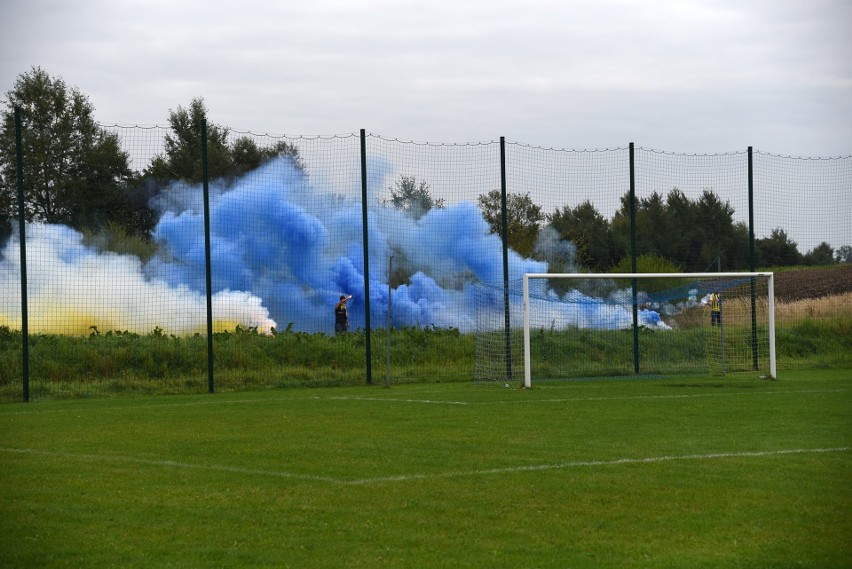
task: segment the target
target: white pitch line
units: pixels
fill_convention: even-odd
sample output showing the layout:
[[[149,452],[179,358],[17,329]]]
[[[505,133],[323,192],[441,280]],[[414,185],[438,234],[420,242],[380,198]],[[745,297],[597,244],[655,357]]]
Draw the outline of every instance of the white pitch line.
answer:
[[[69,459],[80,459],[92,461],[113,462],[147,465],[151,466],[224,472],[237,474],[265,476],[279,478],[286,478],[336,484],[345,482],[336,478],[269,470],[250,469],[220,465],[207,465],[165,460],[144,459],[131,457],[88,454],[82,454],[31,449],[0,448],[0,452],[41,456],[55,457]]]
[[[527,400],[516,401],[522,403],[555,402],[602,401],[640,400],[657,399],[681,399],[714,397],[737,396],[780,395],[792,394],[796,395],[814,393],[832,393],[845,392],[847,389],[834,389],[832,390],[810,390],[788,391],[759,391],[733,390],[726,392],[658,395],[642,395],[618,397],[606,397],[602,396],[596,397],[562,398]],[[480,404],[492,404],[497,402],[484,402]]]
[[[610,397],[605,396],[537,399],[503,399],[496,401],[467,401],[445,400],[418,399],[387,397],[340,396],[330,397],[315,397],[315,399],[349,401],[372,401],[396,403],[414,403],[448,405],[466,405],[477,406],[484,405],[549,403],[599,401],[617,401],[702,398],[712,397],[774,395],[821,393],[831,393],[846,392],[846,388],[827,390],[770,391],[757,391],[735,390],[723,392],[680,394],[656,395],[645,395]]]
[[[363,485],[447,478],[457,478],[555,470],[600,466],[614,466],[636,464],[649,464],[665,462],[697,460],[711,460],[731,458],[752,458],[802,454],[845,452],[851,449],[847,447],[785,449],[770,451],[753,451],[661,456],[636,458],[622,458],[606,460],[591,460],[461,471],[413,474],[352,479],[345,479],[296,473],[214,465],[195,464],[177,461],[144,459],[131,457],[88,454],[81,454],[31,449],[0,448],[0,452],[28,455],[110,462],[117,462],[162,467],[211,471],[291,479],[340,485]]]
[[[174,403],[145,404],[136,407],[122,406],[53,409],[36,407],[9,412],[9,416],[20,416],[58,413],[116,411],[126,412],[130,409],[159,409],[217,405],[233,405],[259,403],[281,403],[305,401],[320,401],[325,400],[394,402],[467,406],[510,404],[523,404],[598,401],[615,401],[649,399],[674,399],[740,396],[775,395],[792,395],[822,393],[840,393],[849,391],[843,387],[838,389],[818,389],[789,391],[783,390],[768,391],[731,389],[724,392],[660,395],[645,395],[614,397],[599,396],[595,397],[554,398],[544,399],[503,399],[496,401],[463,401],[384,397],[340,396],[325,397],[317,396],[286,398],[257,398],[225,400],[213,398],[209,400]]]
[[[336,396],[334,397],[318,397],[315,399],[328,400],[355,401],[371,401],[392,402],[415,403],[433,404],[456,405],[471,405],[482,404],[478,402],[471,402],[447,400],[413,399],[391,398],[371,397],[349,396]]]
[[[479,476],[525,472],[532,472],[596,466],[613,466],[631,464],[646,464],[664,462],[692,460],[706,460],[730,458],[742,458],[774,456],[796,454],[841,452],[850,450],[850,447],[834,447],[832,448],[804,449],[788,449],[772,451],[737,452],[681,455],[638,458],[625,458],[606,460],[577,461],[551,464],[533,465],[464,471],[379,477],[341,481],[345,484],[361,485],[391,482],[402,482],[428,479]]]

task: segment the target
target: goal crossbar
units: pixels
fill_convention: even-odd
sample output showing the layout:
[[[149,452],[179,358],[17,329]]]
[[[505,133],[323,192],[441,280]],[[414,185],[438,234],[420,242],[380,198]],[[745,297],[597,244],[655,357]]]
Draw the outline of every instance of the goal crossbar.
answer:
[[[777,378],[775,342],[774,285],[774,272],[718,272],[706,273],[524,273],[523,278],[523,335],[524,357],[524,387],[531,388],[530,309],[529,279],[648,279],[671,278],[711,280],[729,278],[752,278],[763,277],[767,278],[768,306],[769,376],[773,379]]]

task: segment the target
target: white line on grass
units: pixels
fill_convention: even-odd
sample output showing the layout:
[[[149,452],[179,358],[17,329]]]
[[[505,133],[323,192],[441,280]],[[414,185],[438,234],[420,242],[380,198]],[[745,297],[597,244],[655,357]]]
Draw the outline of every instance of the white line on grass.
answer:
[[[481,402],[471,402],[448,400],[413,399],[392,398],[349,396],[336,396],[334,397],[316,397],[316,399],[327,400],[356,401],[374,401],[391,402],[414,403],[436,404],[453,405],[470,405],[481,404]]]
[[[834,393],[847,391],[844,389],[837,389],[833,390],[810,390],[788,391],[745,391],[733,390],[725,392],[700,393],[686,394],[652,395],[644,395],[613,397],[607,397],[601,396],[597,397],[534,399],[518,401],[524,403],[557,402],[596,401],[646,400],[653,399],[681,399],[736,396],[779,395],[796,394],[794,395],[813,393]],[[483,404],[492,404],[496,402],[483,402]]]
[[[847,447],[839,447],[804,449],[786,449],[767,451],[728,452],[634,458],[624,458],[605,460],[591,460],[461,471],[426,473],[353,479],[345,479],[287,472],[243,468],[220,465],[206,465],[164,460],[141,459],[132,457],[69,453],[52,451],[42,451],[34,449],[0,448],[0,452],[96,461],[118,462],[163,467],[212,471],[283,478],[343,485],[362,485],[446,478],[458,478],[566,469],[587,467],[663,463],[661,462],[714,460],[732,458],[754,458],[801,454],[828,453],[845,452],[851,449]]]
[[[793,395],[823,393],[841,393],[849,390],[843,388],[836,389],[782,390],[768,391],[756,390],[752,391],[735,389],[705,393],[655,395],[579,397],[566,398],[530,399],[521,398],[503,399],[492,401],[466,401],[402,398],[393,397],[334,396],[280,397],[236,399],[220,399],[210,395],[199,395],[209,400],[168,403],[141,404],[135,407],[147,409],[155,408],[159,409],[217,405],[234,405],[260,403],[271,403],[278,404],[286,402],[335,400],[344,401],[370,401],[453,405],[462,406],[574,402],[593,401],[620,401],[650,399],[674,399],[740,396],[775,395]],[[125,412],[134,407],[126,405],[104,407],[44,408],[37,407],[13,411],[7,414],[13,416],[24,415],[35,415],[53,413],[115,411]]]
[[[576,461],[552,464],[532,465],[465,471],[367,478],[358,480],[351,480],[343,483],[358,485],[440,478],[449,478],[530,472],[599,466],[611,466],[635,464],[645,464],[676,461],[695,460],[705,460],[731,458],[763,457],[796,454],[841,452],[850,450],[850,447],[837,447],[833,448],[805,449],[788,449],[772,451],[740,452],[702,454],[637,458],[625,458],[605,460]]]
[[[770,391],[746,391],[734,390],[723,392],[659,395],[607,396],[536,399],[525,399],[517,398],[492,401],[467,401],[397,398],[392,396],[386,397],[343,396],[325,397],[317,396],[313,399],[349,401],[376,401],[394,403],[412,403],[454,405],[478,405],[524,404],[574,402],[595,401],[621,401],[657,399],[682,399],[716,397],[733,396],[780,395],[790,394],[829,393],[845,392],[846,388],[826,390]]]
[[[0,448],[0,452],[53,457],[68,459],[77,459],[93,461],[127,463],[163,467],[169,467],[183,469],[205,470],[247,475],[254,475],[293,479],[338,484],[344,481],[335,478],[278,471],[251,469],[221,465],[210,465],[196,464],[167,460],[157,460],[137,458],[132,457],[60,452],[56,451],[44,451],[33,449]]]

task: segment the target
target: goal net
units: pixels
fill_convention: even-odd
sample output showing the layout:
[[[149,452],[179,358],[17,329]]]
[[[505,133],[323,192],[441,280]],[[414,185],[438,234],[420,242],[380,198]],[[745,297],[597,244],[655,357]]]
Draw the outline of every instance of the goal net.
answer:
[[[681,374],[776,376],[774,345],[774,294],[772,273],[667,273],[573,274],[530,274],[506,287],[481,284],[477,290],[475,381],[531,386],[532,382],[575,378]]]

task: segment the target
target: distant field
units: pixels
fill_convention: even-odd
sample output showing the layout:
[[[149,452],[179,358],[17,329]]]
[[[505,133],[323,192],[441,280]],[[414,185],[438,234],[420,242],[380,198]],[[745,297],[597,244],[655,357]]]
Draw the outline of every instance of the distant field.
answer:
[[[657,567],[851,567],[852,547],[852,370],[790,371],[777,381],[700,377],[610,381],[579,381],[542,385],[529,390],[478,387],[470,383],[281,390],[217,394],[65,400],[0,406],[0,567],[507,567]]]
[[[843,295],[852,291],[852,263],[843,263],[825,267],[788,267],[772,269],[775,273],[775,282],[777,300],[784,303],[799,301],[805,299]]]

